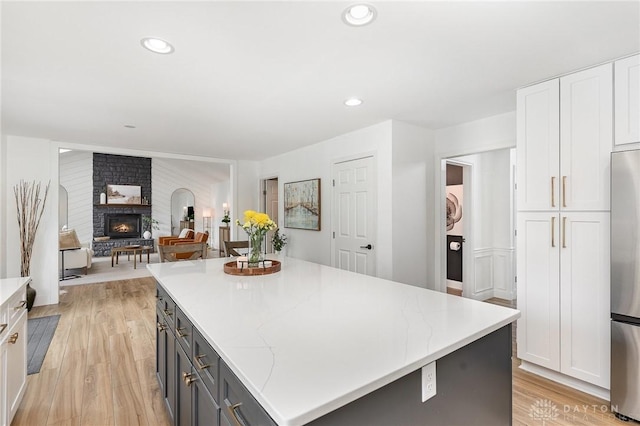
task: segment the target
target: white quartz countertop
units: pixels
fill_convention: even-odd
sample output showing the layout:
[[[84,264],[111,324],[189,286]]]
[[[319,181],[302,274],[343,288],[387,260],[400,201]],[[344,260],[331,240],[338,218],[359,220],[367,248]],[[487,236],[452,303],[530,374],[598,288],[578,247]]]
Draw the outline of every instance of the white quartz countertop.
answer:
[[[20,277],[16,278],[8,278],[0,279],[0,305],[2,305],[18,291],[21,287],[25,285],[32,280],[30,277]]]
[[[223,267],[228,258],[195,261],[151,264],[148,269],[273,419],[281,426],[305,424],[381,387],[514,321],[520,316],[519,311],[290,258],[284,258],[281,272],[269,275],[246,277],[224,274]]]

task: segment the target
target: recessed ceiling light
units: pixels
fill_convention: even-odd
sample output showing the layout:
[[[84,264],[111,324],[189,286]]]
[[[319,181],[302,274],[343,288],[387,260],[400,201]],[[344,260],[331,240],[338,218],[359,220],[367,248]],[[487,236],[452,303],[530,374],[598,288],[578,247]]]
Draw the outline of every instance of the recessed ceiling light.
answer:
[[[376,10],[373,6],[366,4],[356,4],[351,6],[350,6],[344,11],[342,15],[343,21],[349,25],[356,26],[362,26],[366,25],[370,23],[375,19],[377,14]]]
[[[141,45],[145,48],[155,53],[164,54],[168,54],[173,53],[174,49],[172,45],[166,41],[158,38],[149,37],[141,39]]]
[[[362,104],[364,102],[360,99],[356,98],[351,98],[346,100],[345,100],[344,104],[347,106],[353,107],[354,106],[358,106]]]

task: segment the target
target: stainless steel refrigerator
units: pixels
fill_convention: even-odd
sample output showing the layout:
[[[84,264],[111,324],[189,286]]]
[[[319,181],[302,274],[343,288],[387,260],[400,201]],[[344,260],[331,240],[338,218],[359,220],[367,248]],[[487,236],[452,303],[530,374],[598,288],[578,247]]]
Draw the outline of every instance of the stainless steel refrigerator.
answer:
[[[612,153],[611,160],[611,336],[611,407],[619,416],[640,420],[640,150]]]

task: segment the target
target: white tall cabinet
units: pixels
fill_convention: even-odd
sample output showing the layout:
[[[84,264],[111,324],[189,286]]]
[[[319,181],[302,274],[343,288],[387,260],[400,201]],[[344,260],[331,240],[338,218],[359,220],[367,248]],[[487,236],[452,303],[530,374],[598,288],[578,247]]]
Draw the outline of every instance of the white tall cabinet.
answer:
[[[525,361],[605,389],[609,388],[610,341],[609,330],[609,210],[610,154],[613,142],[613,64],[606,64],[518,90],[517,100],[518,238],[518,308],[523,312],[518,324],[518,357]]]

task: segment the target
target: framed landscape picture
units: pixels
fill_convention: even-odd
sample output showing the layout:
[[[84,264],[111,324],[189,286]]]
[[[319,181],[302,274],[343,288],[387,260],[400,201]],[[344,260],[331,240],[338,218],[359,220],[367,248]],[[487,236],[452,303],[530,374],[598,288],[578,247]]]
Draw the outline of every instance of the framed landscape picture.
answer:
[[[284,226],[287,228],[294,228],[319,231],[321,224],[320,210],[321,206],[320,187],[320,178],[287,183],[284,184]]]
[[[142,204],[141,191],[141,186],[127,185],[117,185],[107,184],[107,204]]]

